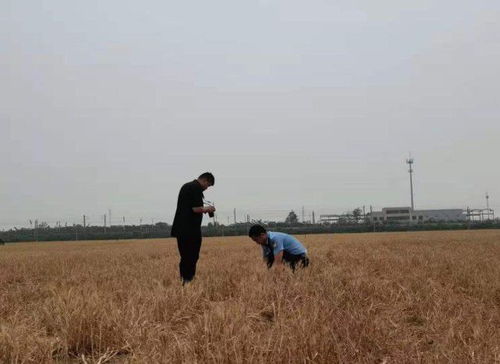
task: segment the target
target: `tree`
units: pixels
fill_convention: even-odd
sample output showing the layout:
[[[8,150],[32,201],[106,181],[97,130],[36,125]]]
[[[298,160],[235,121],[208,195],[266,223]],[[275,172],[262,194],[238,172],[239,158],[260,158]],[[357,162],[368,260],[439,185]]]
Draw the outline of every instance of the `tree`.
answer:
[[[295,212],[292,209],[285,220],[285,223],[290,224],[297,224],[298,222],[298,218]]]
[[[337,221],[337,224],[342,225],[349,225],[350,223],[349,215],[348,214],[344,214],[340,216]]]
[[[357,224],[361,218],[362,212],[363,211],[359,208],[357,208],[353,210],[352,214],[354,219]]]
[[[158,222],[154,225],[159,229],[166,229],[170,226],[167,223],[163,222]]]

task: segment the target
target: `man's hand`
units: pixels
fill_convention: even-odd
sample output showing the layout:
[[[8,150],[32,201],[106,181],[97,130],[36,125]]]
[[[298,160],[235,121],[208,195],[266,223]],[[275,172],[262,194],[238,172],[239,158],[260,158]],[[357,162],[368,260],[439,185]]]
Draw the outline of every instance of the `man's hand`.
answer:
[[[216,211],[215,207],[211,206],[202,206],[200,207],[194,207],[192,208],[193,212],[202,214],[205,213],[209,213],[214,212]]]
[[[274,256],[274,263],[277,269],[282,269],[284,268],[283,255],[283,251],[280,251],[279,253]]]
[[[216,211],[215,207],[213,206],[206,206],[208,207],[204,207],[205,213],[212,213]]]

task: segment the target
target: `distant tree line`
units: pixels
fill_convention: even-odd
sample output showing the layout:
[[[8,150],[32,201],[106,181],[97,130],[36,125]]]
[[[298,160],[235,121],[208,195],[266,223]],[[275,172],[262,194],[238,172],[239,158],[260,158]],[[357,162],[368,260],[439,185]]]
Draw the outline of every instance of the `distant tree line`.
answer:
[[[250,226],[257,223],[262,225],[269,229],[294,234],[347,233],[405,231],[444,230],[485,229],[500,229],[500,220],[477,222],[470,221],[450,222],[429,222],[414,224],[390,223],[374,224],[363,216],[362,210],[358,208],[351,213],[347,213],[335,224],[319,224],[307,222],[299,222],[297,214],[291,210],[283,222],[273,222],[257,220],[250,222],[225,225],[211,222],[206,226],[202,226],[202,232],[204,236],[233,236],[246,235]],[[0,245],[10,242],[49,241],[94,240],[143,239],[165,238],[170,237],[171,226],[164,222],[147,225],[115,225],[106,227],[100,226],[86,226],[80,225],[51,227],[48,223],[41,222],[34,228],[16,228],[0,232]]]
[[[106,227],[100,226],[84,226],[79,224],[71,226],[58,226],[52,227],[47,224],[43,223],[38,224],[36,228],[22,228],[20,229],[14,228],[7,231],[0,232],[0,238],[7,242],[36,241],[60,241],[83,240],[104,240],[127,239],[135,239],[162,238],[170,235],[170,225],[163,222],[159,222],[153,225],[115,225]]]

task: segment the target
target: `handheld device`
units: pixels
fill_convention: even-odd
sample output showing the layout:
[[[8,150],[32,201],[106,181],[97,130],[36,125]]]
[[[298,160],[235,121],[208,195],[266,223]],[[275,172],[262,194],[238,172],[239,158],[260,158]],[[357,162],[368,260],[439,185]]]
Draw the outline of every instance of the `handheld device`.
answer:
[[[206,200],[204,200],[204,203],[209,206],[214,207],[215,207],[213,202]],[[214,216],[214,212],[210,212],[208,213],[209,217],[213,218]]]

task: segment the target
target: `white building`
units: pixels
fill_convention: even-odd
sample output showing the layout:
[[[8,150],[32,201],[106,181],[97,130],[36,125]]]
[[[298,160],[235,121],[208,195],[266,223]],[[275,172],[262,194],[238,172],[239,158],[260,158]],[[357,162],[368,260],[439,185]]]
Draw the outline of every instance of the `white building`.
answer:
[[[367,214],[367,217],[377,223],[407,223],[412,222],[416,223],[423,222],[442,222],[463,221],[467,221],[467,214],[465,210],[461,209],[440,209],[418,210],[412,210],[411,207],[387,207],[382,209],[382,211],[373,212],[372,215]]]

